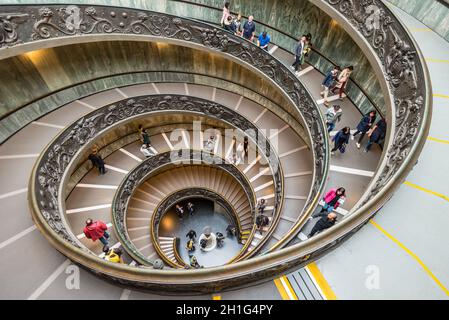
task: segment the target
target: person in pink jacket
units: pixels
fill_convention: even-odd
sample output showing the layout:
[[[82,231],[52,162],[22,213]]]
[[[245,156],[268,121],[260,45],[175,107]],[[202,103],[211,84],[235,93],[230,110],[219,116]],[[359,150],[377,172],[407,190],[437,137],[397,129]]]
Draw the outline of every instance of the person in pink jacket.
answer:
[[[92,240],[93,241],[100,240],[104,246],[108,246],[108,241],[109,235],[107,231],[106,230],[108,229],[107,225],[103,222],[99,220],[94,222],[94,221],[90,218],[86,220],[86,225],[83,230],[85,235],[87,238]]]
[[[343,204],[346,199],[346,195],[345,190],[343,187],[341,187],[337,189],[332,189],[325,195],[324,199],[323,199],[325,203],[322,207],[322,209],[320,213],[324,212],[328,212],[329,213],[336,209],[341,205]]]

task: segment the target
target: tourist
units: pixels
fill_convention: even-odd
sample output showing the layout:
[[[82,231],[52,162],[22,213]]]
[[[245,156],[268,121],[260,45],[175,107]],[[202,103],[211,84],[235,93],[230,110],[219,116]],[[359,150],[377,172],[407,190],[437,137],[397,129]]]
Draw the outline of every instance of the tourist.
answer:
[[[183,218],[184,210],[182,206],[178,204],[176,204],[175,209],[175,211],[179,218],[180,219],[182,220]]]
[[[205,142],[204,146],[205,150],[211,153],[214,151],[215,147],[215,136],[210,136],[208,140]]]
[[[239,143],[236,149],[237,160],[239,164],[240,163],[244,162],[245,153],[243,144],[241,143]]]
[[[302,64],[302,63],[304,56],[304,50],[306,46],[307,38],[307,36],[306,35],[302,35],[297,44],[295,48],[295,60],[291,66],[291,68],[298,72]]]
[[[194,268],[202,268],[202,266],[200,266],[198,262],[196,257],[193,255],[191,255],[190,258],[190,266]]]
[[[244,150],[244,154],[247,158],[249,153],[248,150],[249,144],[249,140],[247,136],[245,136],[244,139],[244,146],[243,144]]]
[[[320,218],[312,229],[308,236],[309,238],[322,231],[331,227],[335,224],[337,216],[335,213],[332,212],[325,215]]]
[[[270,221],[268,217],[262,214],[261,214],[256,217],[256,225],[257,229],[262,236],[263,227],[264,228],[268,225]]]
[[[221,232],[217,232],[216,235],[217,245],[220,249],[223,246],[225,237],[224,236]]]
[[[186,238],[187,237],[191,240],[195,240],[196,236],[197,236],[196,232],[192,229],[186,234]]]
[[[208,239],[204,238],[200,240],[200,248],[203,252],[206,248],[208,243]]]
[[[223,28],[225,24],[225,23],[230,15],[230,11],[229,7],[230,5],[230,1],[225,1],[224,4],[222,17],[220,23]]]
[[[243,37],[248,40],[252,42],[254,38],[256,26],[254,22],[253,21],[253,17],[251,14],[248,18],[248,20],[244,23],[243,28]]]
[[[314,215],[314,217],[318,217],[321,213],[326,212],[328,213],[333,211],[337,209],[340,205],[343,205],[346,199],[346,195],[345,188],[341,187],[337,189],[332,189],[327,193],[326,194],[323,199],[324,203],[320,212],[319,213]]]
[[[236,33],[236,26],[234,22],[233,18],[230,14],[227,18],[227,19],[224,24],[224,29],[234,34]]]
[[[236,29],[235,34],[238,36],[242,36],[242,28],[241,15],[240,13],[236,16],[238,17],[234,20],[235,28]]]
[[[342,113],[342,111],[340,105],[333,105],[335,106],[329,108],[326,112],[325,114],[326,118],[326,123],[328,131],[329,132],[333,131],[336,125],[336,123],[341,121]]]
[[[110,249],[107,247],[103,248],[103,250],[105,254],[104,259],[110,262],[117,263],[124,263],[123,260],[122,255],[123,253],[121,249],[119,248],[114,248]]]
[[[187,211],[190,216],[193,216],[195,210],[194,207],[193,203],[189,202],[187,204]]]
[[[145,157],[149,157],[155,155],[155,154],[151,148],[151,146],[146,144],[142,144],[141,149],[140,147],[140,151]]]
[[[330,88],[334,87],[340,73],[341,69],[339,66],[335,66],[333,69],[328,72],[322,83],[324,90],[320,93],[321,95],[324,99],[324,105],[329,106],[328,95]]]
[[[104,174],[106,173],[105,164],[104,160],[102,158],[98,152],[98,148],[96,147],[94,147],[91,154],[89,154],[88,158],[91,162],[94,167],[98,168],[100,175]]]
[[[234,153],[227,159],[228,161],[229,162],[234,165],[239,165],[240,163],[240,161],[236,153]]]
[[[350,127],[346,127],[337,132],[333,139],[334,143],[334,147],[331,151],[331,155],[335,155],[335,151],[339,150],[341,153],[345,153],[346,147],[346,146],[349,142],[350,136]]]
[[[342,96],[345,91],[345,90],[351,74],[352,74],[353,70],[353,66],[349,66],[349,67],[344,68],[338,77],[338,81],[336,85],[331,91],[334,93],[335,93],[336,89],[339,89],[339,96],[340,100],[343,100],[343,96]]]
[[[358,149],[360,149],[361,145],[361,143],[365,135],[372,127],[376,119],[376,115],[378,114],[374,110],[368,113],[362,118],[357,127],[357,130],[351,137],[353,141],[357,135],[361,134],[360,138],[356,144]]]
[[[149,135],[146,129],[144,129],[142,125],[139,125],[139,136],[142,143],[144,144],[151,145]]]
[[[383,150],[382,143],[386,136],[387,124],[385,119],[380,119],[368,135],[370,139],[365,148],[365,152],[368,152],[374,143],[378,144],[381,149],[382,150]]]
[[[237,230],[235,226],[231,224],[227,226],[226,231],[228,236],[236,236],[237,234]]]
[[[108,232],[107,231],[108,227],[107,226],[104,222],[100,220],[94,221],[90,218],[88,218],[85,223],[86,224],[83,230],[84,234],[85,234],[86,238],[90,239],[95,242],[96,240],[100,240],[100,241],[104,246],[105,248],[108,244],[108,239],[110,236]]]
[[[262,198],[263,199],[260,199],[257,205],[258,212],[259,214],[263,214],[264,211],[266,207],[266,200]]]
[[[263,49],[267,51],[268,51],[268,46],[271,40],[266,31],[263,31],[263,33],[259,35],[258,42],[258,46]]]
[[[191,239],[187,241],[186,248],[188,252],[192,252],[196,250],[194,243],[194,240]]]

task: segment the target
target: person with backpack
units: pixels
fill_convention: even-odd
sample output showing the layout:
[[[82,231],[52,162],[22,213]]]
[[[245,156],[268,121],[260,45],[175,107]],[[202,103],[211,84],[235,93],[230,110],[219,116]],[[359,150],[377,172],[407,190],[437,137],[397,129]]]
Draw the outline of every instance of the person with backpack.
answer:
[[[107,231],[108,227],[107,226],[104,222],[100,220],[94,221],[90,218],[88,218],[85,223],[86,224],[83,230],[84,234],[85,234],[86,238],[90,239],[95,242],[95,241],[100,240],[100,241],[104,246],[103,248],[107,246],[108,244],[108,239],[110,236],[108,232]]]
[[[370,132],[369,131],[372,127],[376,119],[376,111],[372,110],[374,111],[372,111],[368,113],[362,118],[357,127],[357,131],[352,135],[351,139],[354,140],[357,135],[361,134],[360,138],[356,144],[358,149],[360,149],[361,145],[361,143],[366,133]]]
[[[345,153],[346,147],[346,146],[349,142],[350,136],[350,127],[346,127],[342,129],[334,136],[333,140],[334,142],[334,147],[331,151],[331,155],[335,155],[335,151],[339,150],[341,153]]]

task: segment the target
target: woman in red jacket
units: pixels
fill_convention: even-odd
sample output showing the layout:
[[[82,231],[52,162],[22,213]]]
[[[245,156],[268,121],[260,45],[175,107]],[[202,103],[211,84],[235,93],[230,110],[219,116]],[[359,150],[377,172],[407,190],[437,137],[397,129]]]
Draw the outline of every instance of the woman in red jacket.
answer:
[[[108,229],[107,225],[104,222],[99,220],[94,222],[91,218],[90,218],[86,220],[86,225],[83,230],[86,237],[94,241],[99,240],[105,246],[109,245],[108,244],[109,233],[106,230]]]

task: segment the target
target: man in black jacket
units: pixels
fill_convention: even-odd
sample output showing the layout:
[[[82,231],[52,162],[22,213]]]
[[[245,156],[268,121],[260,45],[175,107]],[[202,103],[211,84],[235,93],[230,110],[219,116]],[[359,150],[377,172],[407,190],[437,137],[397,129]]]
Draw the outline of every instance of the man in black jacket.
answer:
[[[92,163],[93,166],[98,168],[100,174],[102,174],[106,173],[104,160],[101,157],[98,152],[98,148],[94,147],[91,154],[88,157],[88,158]]]
[[[308,236],[309,238],[322,231],[331,227],[335,224],[337,216],[334,212],[332,212],[328,214],[325,213],[321,214],[321,218],[317,222],[313,228]]]

